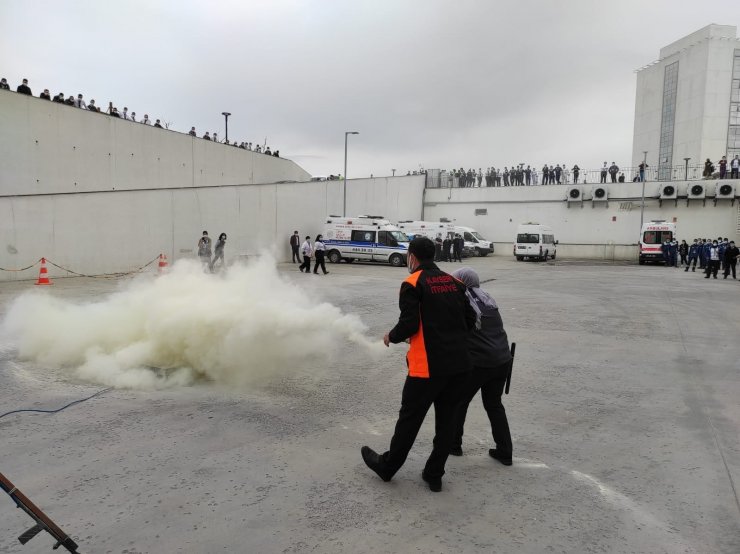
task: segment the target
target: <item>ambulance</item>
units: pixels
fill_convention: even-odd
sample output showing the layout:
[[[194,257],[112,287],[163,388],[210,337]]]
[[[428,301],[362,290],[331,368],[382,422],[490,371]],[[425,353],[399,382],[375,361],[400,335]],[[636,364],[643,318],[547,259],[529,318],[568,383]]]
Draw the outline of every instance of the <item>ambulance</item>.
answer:
[[[462,226],[455,226],[454,229],[455,233],[460,234],[464,241],[463,255],[468,256],[475,256],[484,257],[494,252],[494,247],[493,242],[488,241],[473,228]]]
[[[649,222],[643,223],[640,236],[639,245],[639,264],[642,265],[650,261],[655,262],[664,263],[664,258],[662,248],[662,244],[666,241],[673,241],[676,234],[676,224],[662,220],[653,220]]]
[[[396,267],[405,266],[407,262],[408,246],[409,240],[402,230],[381,216],[362,215],[355,217],[345,217],[330,215],[326,220],[323,236],[323,242],[326,247],[328,261],[338,263],[343,260],[348,263],[359,261],[369,261],[387,263]]]
[[[444,239],[454,237],[455,229],[454,225],[449,222],[417,221],[406,220],[408,221],[399,221],[397,225],[409,238],[413,238],[417,236],[425,236],[434,241],[438,237]]]
[[[533,222],[519,224],[513,249],[513,253],[518,261],[526,259],[524,258],[545,261],[549,258],[556,259],[556,247],[559,241],[555,240],[553,230],[548,226]]]

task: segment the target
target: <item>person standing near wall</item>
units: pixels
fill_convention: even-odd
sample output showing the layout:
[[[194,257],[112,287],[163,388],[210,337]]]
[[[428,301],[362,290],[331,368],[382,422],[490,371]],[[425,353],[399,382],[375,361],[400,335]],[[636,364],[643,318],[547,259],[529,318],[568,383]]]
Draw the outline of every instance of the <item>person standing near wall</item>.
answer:
[[[731,167],[730,176],[731,179],[738,179],[740,174],[740,158],[737,154],[730,163],[730,169]]]
[[[210,265],[211,272],[214,272],[215,266],[218,260],[221,260],[221,269],[225,269],[225,260],[224,255],[225,245],[227,238],[226,233],[221,233],[219,237],[215,247],[215,251],[213,259]]]
[[[578,182],[580,170],[579,165],[575,164],[572,169],[574,184],[577,184]]]
[[[401,285],[399,300],[400,315],[397,324],[382,338],[386,346],[408,341],[410,346],[406,358],[408,373],[402,393],[401,408],[389,449],[380,455],[368,446],[360,448],[364,463],[384,481],[390,481],[406,460],[428,411],[433,403],[435,410],[435,434],[432,451],[422,473],[422,478],[434,493],[442,489],[442,478],[453,438],[456,408],[459,404],[462,390],[467,381],[471,366],[466,339],[476,320],[475,313],[465,297],[465,286],[450,275],[442,271],[433,263],[434,245],[428,237],[417,237],[409,243],[407,264],[410,275]]]
[[[726,178],[727,166],[727,161],[726,156],[722,156],[722,159],[718,162],[719,168],[719,179],[724,179]]]
[[[292,263],[297,263],[301,261],[299,253],[300,241],[299,234],[297,229],[290,238],[290,243],[292,254]]]
[[[682,240],[678,248],[680,257],[680,265],[687,265],[687,259],[689,247],[685,240]]]
[[[709,254],[705,278],[709,279],[712,275],[716,280],[719,269],[720,265],[720,261],[719,246],[716,240],[711,244],[709,250]]]
[[[198,242],[197,247],[198,255],[202,264],[203,268],[210,268],[210,262],[212,254],[212,242],[209,236],[207,231],[203,231],[202,236]]]
[[[693,244],[689,247],[688,254],[688,259],[685,271],[688,272],[689,270],[689,266],[691,266],[693,261],[692,273],[696,270],[697,260],[699,257],[700,245],[698,239],[694,239]]]
[[[606,184],[606,179],[608,171],[607,163],[605,160],[603,167],[601,168],[600,179],[600,183],[602,184]]]
[[[444,238],[442,245],[443,245],[442,261],[448,262],[452,261],[451,256],[451,251],[453,239],[452,239],[449,234]]]
[[[736,246],[734,241],[730,241],[724,253],[724,279],[727,279],[728,275],[732,272],[732,278],[736,280],[736,267],[738,258],[740,258],[740,249]]]
[[[315,256],[315,263],[313,273],[317,275],[320,266],[324,275],[330,273],[326,270],[325,263],[325,246],[322,240],[322,236],[320,233],[316,238],[313,248]]]
[[[301,247],[301,251],[303,258],[303,263],[299,267],[299,271],[303,272],[305,268],[305,273],[309,275],[311,268],[311,258],[313,254],[313,247],[311,243],[310,236],[306,236],[304,241]]]
[[[461,256],[464,244],[464,241],[460,234],[456,234],[452,244],[453,252],[453,261],[457,261],[462,262]]]

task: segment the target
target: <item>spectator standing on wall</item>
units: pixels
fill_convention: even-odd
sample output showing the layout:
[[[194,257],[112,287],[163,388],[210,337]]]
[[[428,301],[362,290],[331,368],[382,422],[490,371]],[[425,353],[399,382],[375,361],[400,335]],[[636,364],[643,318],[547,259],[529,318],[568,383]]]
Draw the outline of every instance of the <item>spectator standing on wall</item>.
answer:
[[[159,119],[156,119],[154,126],[154,127],[159,128],[163,128],[161,124]]]
[[[272,155],[272,153],[269,146],[267,146],[264,153],[267,155]]]
[[[727,165],[727,161],[726,156],[723,156],[721,160],[718,162],[719,168],[719,178],[721,179],[725,179],[726,177]]]
[[[29,86],[28,85],[28,80],[24,78],[22,81],[22,84],[17,87],[17,91],[18,93],[27,95],[32,96],[32,92]]]
[[[189,135],[195,137],[196,137],[196,130],[194,126],[193,126],[189,132]]]
[[[573,166],[572,170],[574,182],[574,184],[577,184],[578,182],[580,170],[579,166],[577,164]]]
[[[738,179],[740,172],[740,158],[737,154],[733,159],[730,164],[731,168],[731,172],[730,179]]]
[[[645,180],[645,172],[648,166],[645,162],[641,162],[638,167],[639,167],[639,182],[644,182]]]
[[[291,236],[289,241],[292,253],[292,263],[296,263],[302,261],[299,254],[300,244],[300,240],[298,231],[296,230]]]
[[[530,166],[528,165],[526,169],[524,171],[526,181],[526,185],[529,186],[532,184],[532,170]]]
[[[75,106],[78,108],[82,109],[86,109],[87,107],[82,94],[78,94],[77,98],[75,101]]]
[[[712,163],[708,157],[705,162],[703,174],[703,177],[708,178],[712,177],[713,174],[715,169],[714,165]]]
[[[279,152],[279,150],[276,150],[273,154],[274,157],[280,157]],[[371,177],[372,179],[372,174]]]
[[[39,98],[47,100],[51,100],[51,98],[50,93],[48,89],[44,89],[44,90],[39,97]]]
[[[562,169],[559,164],[557,164],[555,170],[555,177],[557,185],[562,183],[561,175],[562,177]]]
[[[623,172],[620,172],[618,180],[619,183],[624,183],[625,181],[625,176]]]
[[[601,168],[600,179],[600,183],[605,185],[607,176],[608,171],[607,162],[605,160],[603,167]]]
[[[64,103],[64,94],[65,93],[61,92],[54,96],[52,101],[58,103]]]
[[[209,236],[207,231],[203,231],[202,236],[199,240],[197,246],[198,255],[200,259],[202,266],[204,270],[210,267],[210,262],[212,253],[211,244],[211,240]]]
[[[127,107],[124,107],[121,116],[122,114],[122,118],[126,120],[129,120],[130,118]]]
[[[136,113],[134,112],[132,112],[130,117],[132,122],[136,122]]]
[[[614,163],[616,162],[612,162],[612,164],[609,168],[609,173],[611,177],[611,182],[616,184],[617,180],[617,176],[619,171],[619,167]]]
[[[120,118],[120,115],[116,107],[113,107],[111,111],[110,115],[117,118]]]
[[[150,121],[148,117],[148,114],[145,114],[144,119],[140,122],[145,125],[150,125]]]
[[[97,112],[98,110],[95,104],[95,100],[93,99],[91,99],[87,107],[88,110],[90,111]]]
[[[225,260],[224,255],[225,245],[227,238],[226,233],[221,233],[216,244],[214,256],[211,262],[210,267],[211,272],[214,272],[215,265],[219,259],[221,261],[221,269],[225,269]]]
[[[9,84],[7,82],[6,78],[1,78],[0,81],[0,90],[10,90]]]
[[[74,97],[70,95],[65,101],[64,104],[70,106],[75,106],[75,101]]]
[[[536,169],[534,167],[532,170],[532,179],[533,185],[538,185],[539,176]]]
[[[203,137],[201,137],[205,140],[211,141],[212,140],[209,134],[210,133],[206,131]]]

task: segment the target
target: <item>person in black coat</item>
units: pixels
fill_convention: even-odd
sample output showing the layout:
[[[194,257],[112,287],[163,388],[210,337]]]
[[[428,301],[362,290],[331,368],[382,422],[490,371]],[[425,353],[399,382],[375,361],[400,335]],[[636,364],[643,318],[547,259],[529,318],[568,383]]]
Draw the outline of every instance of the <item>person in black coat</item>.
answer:
[[[452,261],[451,256],[452,240],[448,235],[442,242],[443,251],[442,254],[442,260],[446,262]]]
[[[32,96],[32,92],[29,86],[28,85],[28,80],[23,78],[22,83],[22,84],[17,87],[17,91],[18,93],[27,95]]]
[[[300,243],[300,238],[297,229],[292,236],[291,234],[290,240],[290,244],[292,253],[292,263],[299,263],[302,261],[299,253]]]
[[[456,234],[452,244],[453,254],[453,261],[457,261],[462,262],[462,252],[464,244],[464,241],[460,234]]]
[[[9,84],[7,82],[6,78],[1,78],[0,81],[0,90],[10,90]]]
[[[462,393],[462,400],[456,413],[455,434],[450,454],[458,456],[462,455],[462,441],[467,411],[470,403],[480,389],[484,408],[488,415],[496,448],[489,449],[489,455],[503,464],[508,466],[512,465],[512,442],[506,413],[501,400],[507,376],[513,361],[509,347],[508,339],[498,307],[494,299],[480,288],[479,278],[476,272],[469,268],[462,268],[453,272],[452,276],[467,286],[466,294],[469,302],[477,315],[475,329],[468,335],[467,344],[473,367],[473,371]]]
[[[730,273],[732,273],[732,278],[736,280],[736,269],[737,261],[740,256],[740,249],[736,246],[734,241],[731,241],[724,252],[724,279],[727,279]]]

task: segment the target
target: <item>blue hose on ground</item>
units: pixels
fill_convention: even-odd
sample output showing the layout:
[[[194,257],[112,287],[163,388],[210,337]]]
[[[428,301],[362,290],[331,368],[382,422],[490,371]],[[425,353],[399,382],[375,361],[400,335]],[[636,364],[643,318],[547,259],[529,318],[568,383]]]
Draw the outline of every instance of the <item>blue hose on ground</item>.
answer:
[[[13,414],[25,412],[30,412],[47,413],[52,414],[57,413],[71,406],[84,402],[93,398],[112,389],[114,387],[108,387],[97,392],[85,398],[73,401],[65,405],[60,408],[54,410],[34,409],[20,409],[11,411],[0,415],[0,419],[6,416]]]

